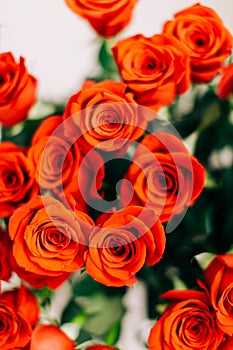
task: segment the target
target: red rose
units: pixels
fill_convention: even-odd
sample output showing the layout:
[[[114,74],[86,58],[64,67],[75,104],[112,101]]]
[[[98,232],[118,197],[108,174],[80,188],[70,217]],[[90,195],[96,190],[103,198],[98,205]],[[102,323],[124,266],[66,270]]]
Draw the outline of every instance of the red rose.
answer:
[[[108,286],[116,286],[118,287],[135,284],[137,280],[135,274],[142,268],[144,264],[153,265],[161,259],[165,248],[165,236],[163,228],[160,222],[155,215],[153,211],[149,210],[145,210],[141,207],[134,207],[126,208],[109,216],[107,220],[105,215],[103,216],[102,225],[91,233],[89,241],[89,249],[86,253],[86,271],[95,280]],[[99,224],[102,222],[100,218]]]
[[[32,326],[38,321],[38,316],[39,310],[37,302],[35,297],[27,290],[22,286],[21,288],[12,291],[6,292],[0,295],[0,325],[1,323],[0,332],[0,346],[2,350],[21,349],[25,347],[29,342],[31,335],[32,330]]]
[[[8,281],[11,276],[11,268],[9,258],[9,253],[11,246],[11,241],[9,236],[7,232],[0,227],[0,280],[3,280]]]
[[[187,290],[185,291],[170,291],[161,296],[164,298],[172,300],[160,318],[151,329],[148,341],[149,350],[188,350],[192,349],[213,350],[219,349],[219,344],[224,338],[224,334],[217,326],[214,313],[212,311],[207,295],[203,292]]]
[[[84,18],[88,20],[94,29],[102,36],[108,38],[114,36],[126,26],[131,18],[133,9],[138,0],[109,0],[105,1],[93,0],[66,0],[67,5],[77,14]]]
[[[51,197],[47,196],[34,196],[29,202],[14,212],[9,221],[9,232],[10,236],[13,241],[13,255],[18,265],[28,271],[34,273],[41,275],[54,276],[61,276],[64,272],[69,273],[81,269],[84,265],[84,253],[87,248],[88,238],[93,228],[94,224],[90,217],[86,214],[78,211],[72,211],[66,208],[62,203]]]
[[[211,302],[216,312],[216,316],[218,325],[227,335],[233,336],[233,311],[232,307],[233,303],[233,254],[226,254],[224,255],[220,255],[215,257],[209,265],[204,272],[204,277],[205,283],[209,291],[210,295]]]
[[[54,325],[46,325],[40,324],[42,325],[37,325],[32,334],[30,346],[30,350],[73,350],[76,346],[74,342],[70,339],[68,337],[63,331],[56,326]]]
[[[23,267],[19,266],[14,257],[11,249],[9,256],[11,267],[14,272],[23,280],[27,282],[32,288],[40,289],[45,287],[49,288],[53,290],[59,287],[63,282],[67,280],[70,275],[70,273],[66,272],[62,272],[56,276],[52,276],[47,274],[46,275],[41,273],[34,273],[29,271]]]
[[[165,23],[164,28],[164,33],[175,37],[187,48],[191,61],[191,68],[192,80],[196,83],[207,82],[214,78],[218,72],[224,61],[231,53],[233,42],[232,36],[224,26],[220,18],[215,11],[198,3],[175,14],[174,19]]]
[[[229,95],[233,93],[233,63],[230,64],[230,65],[224,68],[223,68],[222,72],[223,74],[218,84],[217,89],[217,95],[222,99],[226,99],[230,96]]]
[[[12,54],[9,52],[0,54],[0,122],[4,126],[9,127],[14,125],[26,119],[29,110],[35,101],[36,97],[36,87],[37,83],[34,77],[28,74],[27,70],[24,63],[24,58],[20,57],[20,61],[18,64],[15,60]]]
[[[69,139],[64,134],[63,125],[61,117],[55,116],[45,119],[35,133],[32,140],[32,145],[28,152],[28,156],[29,166],[31,170],[35,175],[36,180],[41,190],[50,190],[53,195],[58,198],[67,198],[71,195],[77,202],[81,211],[87,211],[87,205],[91,199],[96,197],[96,192],[101,188],[104,175],[103,161],[100,155],[93,151],[85,156],[81,152],[78,141],[71,144]],[[100,169],[95,181],[92,180],[96,169]]]
[[[169,36],[156,34],[148,39],[140,34],[120,41],[113,47],[113,53],[121,75],[123,80],[134,94],[135,98],[138,103],[158,110],[162,106],[171,104],[174,100],[177,94],[182,94],[190,87],[190,66],[189,57],[185,48],[179,41]]]
[[[128,181],[123,181],[120,191],[120,199],[124,206],[129,205],[142,205],[154,210],[159,215],[162,222],[166,222],[173,216],[182,213],[188,206],[192,205],[200,194],[204,186],[205,178],[205,169],[188,151],[182,142],[177,136],[163,132],[158,132],[154,135],[150,134],[144,138],[137,148],[133,158],[133,162],[130,166],[125,176]],[[132,191],[129,182],[133,185],[134,193],[129,204],[128,199]]]
[[[7,217],[11,215],[17,207],[18,207],[29,200],[33,193],[38,192],[38,189],[34,182],[34,178],[32,173],[30,171],[25,153],[26,153],[25,149],[14,144],[10,142],[2,142],[0,145],[0,194],[1,192],[0,200],[0,217]]]
[[[52,135],[43,137],[29,149],[28,155],[29,165],[32,172],[34,171],[36,180],[41,189],[53,189],[62,186],[63,188],[67,185],[75,187],[77,181],[73,180],[77,178],[80,160],[80,151],[76,142],[71,146],[65,139]]]
[[[125,153],[130,141],[138,140],[143,134],[147,125],[146,121],[141,110],[134,100],[132,94],[127,92],[127,86],[123,83],[112,81],[105,81],[80,91],[71,97],[68,102],[64,114],[65,121],[64,126],[67,137],[71,137],[77,141],[84,153],[95,147],[101,151],[112,152],[119,154]]]

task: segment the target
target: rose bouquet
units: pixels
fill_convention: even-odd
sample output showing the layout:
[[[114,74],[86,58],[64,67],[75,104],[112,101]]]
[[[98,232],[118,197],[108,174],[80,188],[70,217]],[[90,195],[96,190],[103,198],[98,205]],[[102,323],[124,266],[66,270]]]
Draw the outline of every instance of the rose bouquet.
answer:
[[[1,125],[0,162],[0,343],[2,350],[15,349],[45,350],[50,349],[111,350],[123,347],[124,317],[128,312],[125,298],[134,285],[142,285],[147,297],[147,316],[150,321],[146,331],[134,329],[140,349],[159,350],[195,349],[201,347],[205,350],[230,350],[233,345],[233,298],[232,209],[233,134],[232,115],[233,67],[231,60],[233,37],[215,11],[198,3],[175,14],[173,19],[166,21],[160,33],[147,37],[141,34],[119,39],[115,37],[128,23],[133,15],[137,0],[118,0],[98,1],[65,0],[74,14],[83,17],[102,38],[98,55],[98,74],[88,77],[64,104],[52,104],[53,113],[43,113],[43,101],[36,102],[37,81],[28,71],[24,58],[16,59],[11,52],[0,53],[0,121]],[[132,343],[128,349],[136,348]]]

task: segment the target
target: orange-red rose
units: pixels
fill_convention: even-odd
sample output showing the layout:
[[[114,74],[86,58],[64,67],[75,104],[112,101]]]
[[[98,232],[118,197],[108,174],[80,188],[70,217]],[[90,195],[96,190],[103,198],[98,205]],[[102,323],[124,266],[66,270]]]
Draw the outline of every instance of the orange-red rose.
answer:
[[[216,256],[205,270],[204,275],[205,283],[210,293],[210,297],[212,305],[216,312],[216,316],[218,325],[227,335],[233,336],[233,254],[227,254],[223,255]]]
[[[68,337],[63,331],[56,326],[54,325],[46,325],[40,324],[42,325],[37,325],[32,334],[30,346],[30,350],[73,350],[76,346],[74,342],[70,339]]]
[[[231,53],[233,42],[232,36],[224,26],[222,21],[215,11],[198,3],[175,14],[174,19],[165,23],[164,28],[164,33],[171,35],[178,39],[187,48],[191,61],[191,68],[192,80],[197,83],[207,82],[214,78],[218,72],[224,61]]]
[[[123,181],[120,192],[120,199],[124,206],[129,204],[134,205],[142,205],[152,209],[156,212],[162,222],[166,222],[173,216],[182,213],[186,207],[192,205],[200,194],[203,188],[205,180],[205,169],[188,151],[182,142],[177,136],[163,132],[159,132],[154,135],[150,134],[144,138],[137,148],[133,158],[133,162],[130,166],[125,176],[128,181]],[[131,183],[134,189],[133,196],[130,202],[127,202],[132,190],[130,184]]]
[[[0,346],[2,350],[23,349],[26,347],[30,340],[32,328],[38,320],[39,310],[36,298],[27,290],[22,286],[21,288],[12,291],[6,292],[0,295]]]
[[[174,100],[177,94],[182,94],[190,87],[190,66],[189,57],[185,48],[179,41],[171,37],[164,35],[155,35],[149,38],[145,37],[141,34],[119,41],[113,48],[113,53],[121,75],[123,80],[134,94],[136,101],[140,104],[151,107],[157,110],[162,106],[171,104]]]
[[[0,227],[0,280],[3,280],[8,281],[11,275],[11,268],[9,258],[9,253],[11,246],[11,241],[7,232]]]
[[[122,154],[124,150],[128,145],[130,140],[138,140],[143,134],[147,124],[141,110],[134,100],[132,94],[127,92],[127,86],[121,82],[109,81],[105,81],[96,84],[89,88],[85,88],[74,95],[70,98],[67,104],[64,115],[65,122],[64,127],[66,130],[66,135],[76,139],[83,151],[87,151],[95,147],[102,151],[108,151]]]
[[[16,145],[10,142],[2,142],[0,145],[0,217],[7,217],[11,215],[17,207],[18,207],[29,200],[33,193],[38,192],[38,189],[34,182],[33,175],[30,170],[24,148]]]
[[[66,187],[66,185],[74,186],[77,181],[73,181],[77,176],[80,158],[80,152],[77,144],[71,145],[67,139],[64,136],[62,124],[62,117],[58,116],[51,116],[44,120],[34,134],[31,147],[29,148],[28,155],[29,167],[34,174],[37,182],[41,189],[54,189],[60,186]]]
[[[28,156],[29,166],[36,179],[41,191],[50,190],[55,197],[62,198],[72,196],[78,203],[80,210],[85,211],[90,200],[96,197],[96,193],[101,188],[104,175],[103,161],[100,155],[93,151],[84,157],[79,146],[78,142],[71,143],[69,139],[65,136],[63,127],[66,122],[62,123],[62,118],[58,116],[52,116],[43,121],[35,133],[32,140],[32,144],[28,152]],[[99,169],[99,172],[97,172],[96,181],[94,181],[95,169]],[[82,194],[79,192],[81,187]]]
[[[19,63],[16,62],[13,56],[10,52],[0,54],[0,123],[7,127],[13,126],[13,125],[26,119],[28,111],[32,105],[35,101],[36,97],[36,89],[37,83],[34,77],[28,73],[24,63],[24,58],[20,57]]]
[[[36,180],[41,189],[54,189],[61,186],[64,188],[67,186],[73,187],[73,191],[77,190],[77,181],[80,159],[80,151],[76,142],[71,146],[65,139],[54,135],[42,137],[36,144],[29,149],[28,155],[29,165],[32,172],[34,171]]]
[[[104,37],[108,38],[114,36],[126,26],[131,18],[133,9],[138,0],[108,0],[104,1],[94,0],[66,0],[67,5],[77,14],[84,18],[88,20],[97,33]]]
[[[9,254],[10,263],[12,270],[13,271],[23,280],[27,282],[32,288],[40,289],[46,287],[51,289],[55,289],[59,287],[65,280],[67,280],[70,275],[70,273],[69,272],[65,272],[55,276],[48,275],[48,274],[44,275],[40,273],[34,273],[29,271],[23,267],[19,266],[19,265],[16,261],[12,253],[12,248]]]
[[[167,307],[161,317],[152,328],[148,340],[149,350],[189,350],[193,349],[212,350],[218,350],[220,342],[224,339],[224,334],[217,326],[214,313],[213,312],[207,295],[203,292],[187,290],[188,291],[170,291],[161,296],[164,298],[173,300]]]
[[[118,287],[135,284],[137,280],[135,274],[142,268],[144,264],[153,265],[161,259],[165,248],[165,235],[163,227],[152,210],[145,210],[141,207],[132,206],[110,215],[107,220],[104,214],[103,220],[99,220],[100,227],[93,231],[90,236],[89,245],[89,249],[86,253],[86,272],[91,275],[93,279],[108,286],[116,286]]]
[[[222,99],[225,99],[229,97],[229,95],[233,93],[233,63],[230,64],[230,65],[224,68],[222,72],[223,74],[218,84],[217,88],[217,92],[218,96]]]
[[[9,221],[9,232],[10,236],[13,241],[13,255],[18,265],[27,271],[41,275],[54,276],[61,276],[64,272],[69,273],[84,267],[84,253],[87,247],[88,238],[93,228],[93,223],[89,216],[84,213],[67,209],[62,203],[51,197],[47,196],[34,196],[28,203],[14,212]]]

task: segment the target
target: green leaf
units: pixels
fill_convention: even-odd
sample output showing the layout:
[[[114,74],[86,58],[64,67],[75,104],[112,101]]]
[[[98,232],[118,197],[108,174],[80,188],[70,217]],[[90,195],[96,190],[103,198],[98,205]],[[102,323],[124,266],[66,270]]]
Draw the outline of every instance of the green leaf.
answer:
[[[109,43],[108,41],[104,40],[101,46],[98,59],[100,64],[103,69],[109,72],[113,73],[117,73],[118,71],[118,69],[112,54]]]
[[[121,297],[108,297],[102,294],[98,294],[90,297],[80,297],[76,299],[77,304],[81,307],[83,311],[87,316],[86,322],[84,324],[83,329],[88,332],[96,336],[102,336],[106,334],[122,317],[124,313],[124,309],[122,305]]]
[[[113,326],[109,331],[106,337],[105,338],[105,343],[111,346],[114,346],[118,339],[120,334],[121,327],[121,323],[119,320],[117,323],[113,325]]]

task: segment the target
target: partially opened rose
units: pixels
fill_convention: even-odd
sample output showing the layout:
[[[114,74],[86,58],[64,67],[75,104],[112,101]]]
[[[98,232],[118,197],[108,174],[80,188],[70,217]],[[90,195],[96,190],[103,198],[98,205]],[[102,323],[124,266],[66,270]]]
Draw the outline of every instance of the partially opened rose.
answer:
[[[28,161],[26,155],[26,150],[24,147],[20,147],[10,142],[2,142],[0,145],[0,217],[9,217],[14,211],[18,207],[29,200],[33,194],[38,192],[38,187],[34,181],[34,176],[29,167]]]
[[[230,65],[224,68],[223,67],[222,74],[223,74],[217,86],[217,94],[221,99],[225,99],[229,97],[230,94],[233,94],[233,63],[230,64]]]
[[[203,292],[188,290],[184,291],[170,291],[161,296],[164,298],[172,300],[162,315],[151,329],[148,341],[149,350],[188,350],[192,349],[213,350],[219,350],[219,345],[224,339],[224,334],[217,326],[214,312],[213,312],[207,295]]]
[[[189,57],[185,48],[179,41],[166,35],[162,35],[158,34],[148,38],[140,34],[131,37],[120,41],[114,46],[112,50],[122,78],[129,88],[134,94],[136,101],[140,104],[151,107],[156,110],[165,105],[169,105],[173,102],[177,94],[182,94],[190,87],[190,66]]]
[[[84,18],[88,20],[92,26],[98,33],[104,37],[108,38],[114,36],[126,26],[131,18],[133,9],[138,0],[107,0],[103,1],[95,0],[66,0],[67,5],[77,14]]]
[[[31,172],[35,172],[35,178],[41,189],[54,189],[60,186],[64,188],[67,186],[73,186],[73,191],[77,190],[77,182],[80,159],[80,151],[76,142],[72,145],[64,138],[53,135],[43,137],[29,149],[28,156],[28,160]]]
[[[90,154],[85,155],[81,152],[82,150],[79,146],[79,142],[70,143],[70,138],[64,135],[64,128],[66,121],[62,122],[62,116],[51,116],[44,120],[40,125],[33,136],[31,146],[28,152],[28,159],[29,167],[35,178],[42,192],[48,190],[52,193],[54,197],[62,199],[62,197],[67,199],[71,195],[77,202],[81,211],[87,211],[89,202],[96,197],[96,192],[101,189],[104,172],[103,160],[99,154],[93,150]],[[95,181],[92,180],[96,170],[99,170]],[[80,193],[80,186],[82,193]]]
[[[60,329],[56,326],[54,325],[47,325],[39,324],[41,325],[37,325],[32,334],[30,346],[30,350],[73,350],[76,346],[74,342]]]
[[[63,130],[62,117],[58,116],[51,116],[43,121],[33,136],[31,146],[28,151],[28,161],[30,169],[34,174],[35,178],[41,189],[47,189],[51,190],[60,186],[64,189],[67,185],[75,187],[76,183],[74,179],[77,178],[77,174],[80,160],[80,151],[77,144],[71,145],[68,139],[65,138]]]
[[[24,63],[24,58],[20,57],[19,63],[16,62],[13,56],[10,52],[0,54],[0,125],[2,122],[3,126],[9,127],[14,125],[26,119],[28,111],[35,101],[36,99],[36,89],[37,83],[34,77],[29,74]]]
[[[137,280],[135,274],[142,268],[144,264],[153,265],[161,259],[165,248],[165,235],[163,227],[157,217],[152,210],[145,210],[141,207],[129,207],[112,214],[111,214],[107,220],[105,215],[99,219],[99,227],[90,235],[89,244],[89,249],[86,253],[86,271],[95,280],[108,286],[117,286],[117,287],[135,284]]]
[[[142,111],[136,103],[132,94],[127,91],[127,86],[123,83],[108,80],[95,84],[89,88],[85,88],[72,96],[67,103],[64,114],[64,125],[66,136],[76,140],[84,152],[89,150],[95,147],[99,150],[119,154],[125,153],[130,141],[134,141],[139,139],[145,131],[147,124]]]
[[[218,325],[224,332],[230,336],[233,336],[233,254],[227,254],[223,255],[217,255],[205,270],[204,273],[204,277],[205,283],[209,291],[210,295],[210,299],[216,314],[217,321]]]
[[[19,289],[16,289],[11,291],[5,292],[0,295],[0,346],[2,350],[23,349],[28,345],[32,332],[32,328],[38,320],[39,309],[37,301],[35,297],[27,290],[23,286]]]
[[[163,132],[158,132],[154,135],[147,135],[137,147],[136,151],[133,158],[133,162],[130,166],[125,176],[128,181],[123,181],[120,190],[120,199],[124,206],[131,205],[142,205],[154,210],[160,218],[161,222],[166,222],[174,216],[181,213],[189,206],[191,206],[198,197],[203,189],[205,180],[205,170],[195,157],[190,154],[181,140],[176,136],[172,134]],[[133,197],[128,204],[128,199],[132,191],[131,184],[133,187]]]
[[[89,236],[93,228],[93,222],[87,214],[81,212],[68,209],[60,202],[49,196],[34,196],[28,203],[14,212],[9,221],[9,233],[13,243],[13,255],[18,265],[28,271],[39,275],[58,276],[65,272],[68,273],[81,269],[84,265],[84,253],[87,248],[87,244]]]
[[[233,39],[231,34],[224,26],[223,22],[214,10],[198,3],[175,14],[174,19],[165,23],[163,30],[165,34],[176,37],[187,48],[191,61],[191,73],[193,82],[197,83],[208,82],[216,76],[225,59],[230,55],[233,45]]]

